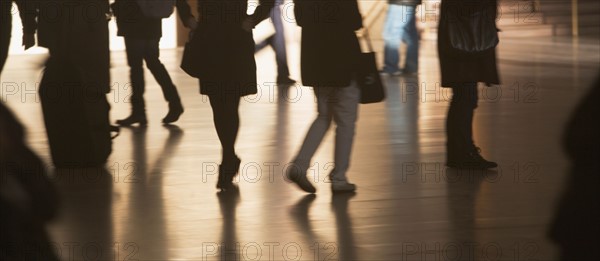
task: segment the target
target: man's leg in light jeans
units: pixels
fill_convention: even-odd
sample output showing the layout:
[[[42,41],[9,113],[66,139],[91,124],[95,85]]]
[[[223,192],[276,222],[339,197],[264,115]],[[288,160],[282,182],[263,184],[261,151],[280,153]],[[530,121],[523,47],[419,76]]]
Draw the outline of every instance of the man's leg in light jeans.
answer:
[[[404,73],[414,73],[418,71],[419,61],[419,37],[416,24],[415,6],[406,6],[406,12],[405,16],[408,21],[404,28],[402,38],[403,42],[407,44],[407,50],[405,62],[405,65],[403,69]]]
[[[303,143],[298,153],[293,162],[300,171],[305,172],[309,167],[311,160],[322,141],[330,126],[333,117],[332,108],[335,105],[333,97],[336,91],[336,88],[330,87],[318,87],[314,89],[315,95],[317,99],[317,104],[318,116],[313,122],[307,133]]]
[[[400,56],[399,48],[402,41],[406,41],[403,37],[407,36],[406,30],[407,26],[412,22],[414,23],[415,15],[415,6],[401,5],[389,4],[388,10],[384,26],[383,34],[384,44],[384,66],[383,71],[389,73],[399,72],[400,70],[399,66]]]
[[[336,125],[335,148],[334,157],[335,163],[335,167],[330,176],[331,182],[347,182],[346,173],[350,165],[351,154],[355,132],[355,126],[358,116],[358,106],[360,99],[360,90],[354,80],[349,87],[342,88],[338,88],[335,97],[336,102],[333,105],[333,118]]]

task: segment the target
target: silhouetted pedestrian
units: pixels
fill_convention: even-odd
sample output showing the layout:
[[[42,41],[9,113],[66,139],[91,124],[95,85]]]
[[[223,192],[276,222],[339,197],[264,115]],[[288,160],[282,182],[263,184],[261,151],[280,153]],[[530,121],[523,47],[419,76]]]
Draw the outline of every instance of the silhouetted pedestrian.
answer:
[[[137,123],[141,125],[147,124],[146,109],[144,98],[145,86],[143,63],[145,61],[147,67],[161,87],[165,99],[168,103],[169,111],[162,121],[165,124],[176,122],[184,111],[177,89],[165,67],[159,59],[159,42],[162,35],[162,18],[152,17],[145,14],[137,0],[117,0],[112,6],[113,11],[117,19],[118,35],[124,37],[128,62],[130,69],[130,75],[132,91],[131,100],[131,115],[124,119],[117,120],[117,124],[126,126]],[[169,8],[168,4],[166,5],[155,5],[155,8]],[[184,0],[175,1],[179,9]],[[193,26],[185,20],[182,22],[188,27]]]
[[[275,5],[272,11],[270,16],[275,32],[274,34],[265,40],[256,44],[256,51],[258,51],[269,45],[274,49],[277,66],[277,76],[276,81],[280,84],[294,84],[296,81],[290,78],[289,67],[288,67],[286,46],[285,31],[284,27],[282,14],[281,7],[283,0],[275,0]]]
[[[105,95],[110,92],[110,74],[109,67],[110,59],[108,29],[109,11],[108,0],[93,0],[79,1],[77,5],[66,1],[48,0],[38,2],[38,43],[49,50],[49,55],[39,89],[41,104],[53,162],[56,167],[78,167],[103,166],[112,151],[109,117],[110,106]]]
[[[0,233],[0,260],[59,260],[52,246],[45,228],[46,224],[55,217],[58,207],[58,195],[56,189],[50,181],[42,161],[25,143],[25,131],[23,127],[13,114],[4,104],[0,101],[0,225],[2,233]]]
[[[361,51],[355,31],[362,27],[362,20],[356,0],[306,1],[296,0],[295,12],[298,25],[302,27],[301,52],[301,71],[303,85],[312,86],[317,100],[317,107],[318,115],[312,124],[298,153],[293,160],[293,167],[288,168],[287,178],[294,182],[303,190],[313,194],[316,190],[306,176],[306,172],[315,153],[329,128],[332,121],[336,123],[335,148],[334,160],[336,165],[328,177],[332,183],[332,192],[341,192],[354,191],[357,187],[348,181],[346,174],[350,164],[350,158],[355,131],[355,125],[360,97],[360,92],[355,79],[356,70]],[[329,15],[318,15],[330,11]]]
[[[472,127],[474,111],[478,103],[478,95],[477,82],[483,82],[488,85],[500,83],[497,69],[495,47],[497,43],[497,31],[495,23],[497,4],[496,0],[474,1],[444,0],[442,1],[438,35],[438,50],[441,69],[441,86],[446,87],[451,87],[453,93],[446,121],[447,151],[447,166],[459,168],[492,168],[498,165],[494,162],[488,161],[481,156],[480,150],[473,141]],[[473,32],[463,34],[459,32]]]
[[[232,181],[237,173],[241,162],[235,151],[235,144],[239,127],[239,114],[238,110],[241,97],[257,93],[256,66],[254,56],[255,45],[252,34],[252,29],[260,22],[268,17],[270,11],[274,4],[274,0],[261,0],[258,6],[252,15],[247,15],[248,0],[221,1],[217,0],[198,0],[198,8],[199,16],[198,27],[194,32],[194,43],[199,51],[199,65],[200,93],[208,96],[213,112],[213,118],[215,126],[222,148],[222,160],[219,170],[219,179],[216,187],[223,190],[234,188]],[[187,7],[185,12],[179,12],[184,21],[193,16]]]
[[[399,75],[404,74],[409,75],[417,73],[419,62],[419,37],[416,25],[416,7],[421,4],[422,0],[388,0],[388,8],[383,30],[384,48],[384,64],[383,73],[391,75]],[[402,70],[399,67],[400,56],[399,49],[401,42],[406,43],[407,48],[404,66]]]
[[[600,218],[600,191],[598,187],[600,183],[600,141],[600,121],[600,105],[598,101],[600,97],[600,74],[588,93],[574,111],[566,127],[562,142],[566,153],[570,161],[570,169],[565,188],[550,230],[550,238],[560,247],[560,261],[599,260],[600,256],[599,252],[594,250],[599,244],[600,224],[597,220]]]

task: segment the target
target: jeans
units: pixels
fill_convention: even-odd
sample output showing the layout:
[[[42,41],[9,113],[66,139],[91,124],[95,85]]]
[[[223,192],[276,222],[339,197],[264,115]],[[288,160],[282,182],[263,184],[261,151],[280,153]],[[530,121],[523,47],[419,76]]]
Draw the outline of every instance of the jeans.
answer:
[[[281,1],[276,1],[276,5],[272,8],[270,17],[274,27],[275,31],[274,35],[270,37],[266,40],[260,43],[256,44],[255,50],[258,51],[269,45],[274,49],[276,59],[278,78],[289,77],[289,70],[287,60],[287,55],[285,39],[285,34],[283,22],[282,17],[281,6]]]
[[[472,152],[475,148],[473,137],[472,127],[474,112],[478,102],[478,91],[476,82],[468,82],[457,86],[452,87],[453,94],[447,116],[446,123],[447,149],[447,153],[448,161],[457,161],[460,157],[466,153]]]
[[[404,72],[412,73],[418,71],[418,65],[419,37],[417,32],[415,12],[416,6],[390,4],[388,9],[383,31],[384,47],[384,66],[383,71],[390,73],[400,71],[399,67],[400,55],[399,51],[400,43],[403,42],[407,44],[407,50],[404,69]]]
[[[360,90],[355,82],[352,82],[350,86],[341,88],[337,87],[321,87],[315,88],[315,93],[317,100],[318,115],[312,124],[307,134],[299,152],[294,160],[294,164],[304,171],[308,169],[311,160],[322,141],[330,126],[332,120],[336,123],[335,144],[335,149],[334,156],[335,166],[329,177],[333,181],[347,181],[346,174],[348,169],[355,132],[355,123],[357,119],[358,106],[360,98]]]
[[[130,74],[132,89],[131,101],[134,114],[139,113],[144,113],[145,109],[145,103],[143,97],[145,90],[145,84],[143,66],[143,61],[145,61],[146,65],[159,84],[163,92],[164,97],[169,103],[174,102],[181,102],[176,88],[166,69],[159,59],[159,39],[146,39],[125,37],[125,41],[127,60],[130,67]]]

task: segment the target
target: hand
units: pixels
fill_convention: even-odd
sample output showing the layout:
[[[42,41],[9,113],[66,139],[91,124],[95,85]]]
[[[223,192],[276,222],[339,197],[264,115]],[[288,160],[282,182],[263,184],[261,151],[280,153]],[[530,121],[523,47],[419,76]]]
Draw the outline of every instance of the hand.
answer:
[[[22,45],[23,45],[25,50],[26,50],[34,46],[36,42],[35,41],[35,35],[32,33],[24,33],[23,36],[22,41],[23,41]]]
[[[186,23],[186,27],[190,28],[191,30],[195,30],[197,27],[198,23],[194,17],[191,17],[187,19]]]
[[[252,31],[254,28],[254,23],[252,19],[248,17],[242,23],[242,29],[248,32],[252,32]]]

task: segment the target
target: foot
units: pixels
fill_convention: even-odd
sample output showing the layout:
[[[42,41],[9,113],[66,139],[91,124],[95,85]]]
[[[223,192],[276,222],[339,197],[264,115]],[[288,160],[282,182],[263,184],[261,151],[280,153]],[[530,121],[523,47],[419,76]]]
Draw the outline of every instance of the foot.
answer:
[[[402,71],[399,70],[395,71],[391,71],[381,70],[379,71],[380,75],[397,76],[398,76],[402,75]]]
[[[184,111],[182,104],[179,102],[173,102],[169,103],[169,111],[167,115],[163,118],[162,122],[165,124],[169,124],[177,121]]]
[[[145,115],[139,115],[133,114],[128,117],[124,119],[118,120],[116,122],[117,125],[124,126],[129,126],[136,123],[140,125],[140,126],[144,126],[147,125],[147,120]]]
[[[495,162],[486,160],[480,155],[481,151],[479,147],[475,147],[475,149],[459,158],[451,160],[449,159],[446,165],[451,168],[464,169],[486,169],[495,168],[499,165]]]
[[[286,175],[287,179],[288,179],[296,184],[301,189],[306,192],[311,193],[315,193],[316,189],[307,178],[305,171],[301,171],[299,167],[295,166],[290,166],[287,171]]]
[[[277,83],[280,84],[295,84],[296,82],[295,80],[290,78],[287,76],[283,77],[277,77]]]
[[[346,181],[338,181],[332,180],[332,184],[331,186],[332,192],[337,193],[347,193],[354,192],[356,189],[356,185],[348,182]]]
[[[236,157],[232,162],[228,163],[224,163],[219,166],[219,172],[218,181],[216,186],[218,189],[225,190],[236,189],[236,187],[233,183],[233,178],[237,175],[241,163],[240,159]]]
[[[401,75],[404,76],[409,77],[413,77],[418,75],[418,72],[416,71],[407,71],[405,70],[401,72]]]

